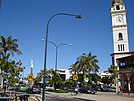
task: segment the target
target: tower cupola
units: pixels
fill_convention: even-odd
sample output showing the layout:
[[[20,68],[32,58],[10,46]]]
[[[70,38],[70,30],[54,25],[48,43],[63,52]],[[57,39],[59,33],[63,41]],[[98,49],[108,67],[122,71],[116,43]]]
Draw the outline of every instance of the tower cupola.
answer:
[[[112,2],[112,6],[117,5],[124,5],[123,0],[113,0]]]

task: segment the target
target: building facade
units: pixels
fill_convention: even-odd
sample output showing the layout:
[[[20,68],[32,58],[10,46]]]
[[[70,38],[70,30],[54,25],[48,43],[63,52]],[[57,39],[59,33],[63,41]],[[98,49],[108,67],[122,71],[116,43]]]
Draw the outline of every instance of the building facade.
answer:
[[[112,0],[111,11],[112,24],[113,40],[114,51],[112,55],[111,53],[112,59],[112,63],[114,66],[118,66],[119,74],[118,78],[116,82],[117,90],[118,92],[119,86],[121,86],[123,90],[130,91],[134,90],[134,81],[133,77],[134,61],[134,51],[131,51],[130,53],[129,49],[128,32],[128,26],[126,16],[126,10],[125,5],[123,1],[124,0]]]

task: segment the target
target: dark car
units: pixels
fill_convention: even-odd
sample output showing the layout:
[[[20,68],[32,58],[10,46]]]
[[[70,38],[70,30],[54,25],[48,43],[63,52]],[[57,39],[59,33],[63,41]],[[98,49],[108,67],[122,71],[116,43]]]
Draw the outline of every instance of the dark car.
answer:
[[[101,88],[101,91],[108,92],[115,92],[116,90],[116,88],[111,86],[105,86]]]
[[[36,94],[34,93],[39,94],[41,93],[41,87],[37,85],[33,85],[30,89],[29,87],[29,93]]]
[[[87,88],[87,94],[95,94],[96,92],[96,91],[90,88]]]
[[[88,87],[79,87],[78,91],[79,89],[79,92],[89,94],[95,94],[96,92],[96,91]]]
[[[87,91],[86,87],[80,87],[79,86],[78,91],[82,93],[87,93]]]
[[[68,90],[68,87],[66,86],[61,86],[60,89],[64,90]]]

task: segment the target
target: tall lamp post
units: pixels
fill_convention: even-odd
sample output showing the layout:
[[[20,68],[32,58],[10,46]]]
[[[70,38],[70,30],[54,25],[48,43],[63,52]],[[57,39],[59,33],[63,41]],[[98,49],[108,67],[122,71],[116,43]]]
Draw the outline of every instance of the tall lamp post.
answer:
[[[46,89],[45,85],[45,81],[46,69],[46,62],[47,54],[47,50],[48,36],[48,30],[50,21],[56,16],[61,15],[69,16],[73,16],[77,18],[82,18],[80,17],[82,16],[73,14],[63,13],[58,13],[56,14],[55,14],[49,18],[48,22],[47,23],[46,31],[46,35],[45,39],[46,37],[45,42],[45,48],[44,61],[44,70],[43,75],[44,73],[43,80],[43,87],[42,100],[43,101],[45,100],[45,87]]]
[[[54,45],[56,49],[55,58],[55,70],[57,70],[58,58],[58,50],[60,46],[66,46],[64,45],[69,46],[71,46],[71,44],[64,43],[60,44],[57,44],[51,41],[48,41],[48,42],[53,44]],[[41,40],[44,41],[44,39]]]

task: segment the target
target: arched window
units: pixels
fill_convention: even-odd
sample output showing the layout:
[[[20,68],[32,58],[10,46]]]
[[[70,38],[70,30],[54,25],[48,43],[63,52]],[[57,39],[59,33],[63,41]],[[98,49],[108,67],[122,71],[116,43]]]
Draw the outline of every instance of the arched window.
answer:
[[[122,33],[119,33],[118,36],[119,40],[123,40],[123,38]]]

